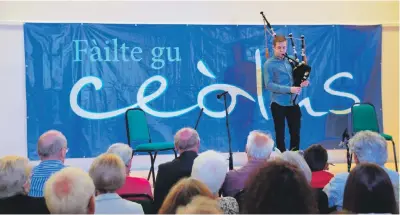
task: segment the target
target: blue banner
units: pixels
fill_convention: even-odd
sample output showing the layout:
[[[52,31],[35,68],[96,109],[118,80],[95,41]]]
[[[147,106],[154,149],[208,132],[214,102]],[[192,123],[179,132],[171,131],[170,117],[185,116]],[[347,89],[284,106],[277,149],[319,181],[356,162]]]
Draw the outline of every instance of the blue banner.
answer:
[[[145,25],[123,24],[58,24],[26,23],[24,27],[26,74],[27,114],[27,138],[28,155],[30,159],[37,159],[36,144],[39,136],[48,129],[61,130],[67,137],[70,150],[67,156],[72,158],[93,157],[103,153],[113,142],[127,142],[124,113],[128,108],[139,107],[146,111],[151,135],[153,141],[173,141],[173,136],[178,129],[187,126],[194,127],[201,108],[204,110],[197,129],[201,138],[201,151],[209,149],[227,152],[229,148],[223,97],[218,99],[216,95],[228,90],[227,103],[233,152],[244,152],[247,134],[254,129],[268,131],[274,137],[274,128],[270,107],[269,93],[262,87],[262,67],[266,60],[266,45],[272,53],[272,36],[265,37],[263,25]],[[337,147],[341,135],[347,124],[351,106],[354,102],[365,101],[373,103],[377,108],[379,121],[382,125],[381,98],[381,52],[382,26],[371,26],[316,25],[312,26],[274,26],[276,33],[286,35],[292,33],[294,37],[305,36],[308,63],[312,68],[309,87],[304,89],[298,99],[302,111],[301,142],[302,150],[315,142],[323,144],[328,148]],[[295,40],[297,52],[301,52],[299,40]],[[294,54],[289,41],[288,54]],[[289,145],[289,134],[285,144]]]

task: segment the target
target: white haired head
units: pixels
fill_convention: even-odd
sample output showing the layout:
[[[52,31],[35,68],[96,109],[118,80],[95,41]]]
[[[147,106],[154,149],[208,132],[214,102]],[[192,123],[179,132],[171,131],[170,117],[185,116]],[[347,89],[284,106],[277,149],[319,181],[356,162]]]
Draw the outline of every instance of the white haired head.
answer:
[[[300,170],[301,169],[304,174],[305,177],[309,184],[311,181],[312,173],[310,168],[304,158],[299,152],[293,151],[285,151],[285,152],[278,154],[276,158],[284,160],[292,164],[297,166]]]
[[[104,153],[95,158],[89,169],[89,174],[93,181],[96,189],[100,194],[107,193],[113,193],[115,192],[124,185],[126,178],[126,169],[122,160],[118,155],[110,153]]]
[[[126,173],[129,174],[131,166],[132,156],[132,152],[133,152],[132,148],[128,145],[123,143],[117,143],[113,144],[108,148],[107,153],[110,153],[118,155],[121,158],[125,165],[126,169]]]
[[[45,184],[44,193],[44,197],[48,208],[51,214],[94,214],[94,204],[95,187],[93,182],[89,175],[84,171],[78,168],[72,167],[66,167],[61,170],[53,174],[48,180]]]
[[[256,131],[251,131],[247,139],[246,150],[247,154],[250,159],[269,159],[274,147],[274,142],[270,135],[265,133],[261,131],[255,130]]]
[[[216,152],[217,151],[209,150],[208,151],[201,153],[194,161],[191,174],[191,177],[200,181],[207,185],[207,186],[211,191],[215,196],[221,187],[225,179],[226,174],[228,170],[228,166],[227,161],[221,154]]]
[[[387,148],[387,144],[384,138],[379,134],[375,132],[369,131],[360,131],[355,134],[349,141],[349,148],[351,152],[355,154],[355,163],[365,162],[372,163],[382,166],[386,163],[388,157]]]
[[[0,159],[0,198],[10,197],[18,194],[22,194],[26,193],[27,189],[29,189],[29,177],[31,169],[28,159],[24,157],[18,156],[5,156]]]

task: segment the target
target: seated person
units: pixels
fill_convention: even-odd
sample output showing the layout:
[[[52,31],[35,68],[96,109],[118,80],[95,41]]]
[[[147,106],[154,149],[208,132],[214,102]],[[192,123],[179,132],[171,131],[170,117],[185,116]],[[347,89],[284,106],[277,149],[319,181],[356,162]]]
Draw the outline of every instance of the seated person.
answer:
[[[46,205],[44,197],[32,197],[26,195],[29,191],[30,183],[29,179],[31,169],[28,159],[23,157],[17,156],[7,156],[0,158],[0,214],[48,214],[49,212]]]
[[[243,200],[243,207],[241,207],[241,213],[246,214],[314,214],[318,213],[317,203],[311,187],[308,182],[304,173],[299,167],[286,161],[277,159],[266,162],[266,163],[249,177],[249,181],[246,186]]]
[[[94,199],[95,187],[92,180],[88,174],[88,173],[78,168],[72,167],[66,167],[52,175],[45,184],[44,195],[45,201],[50,213],[55,214],[95,214],[95,201]]]
[[[175,214],[180,206],[186,206],[191,202],[194,197],[198,196],[202,196],[207,197],[211,199],[216,199],[215,197],[205,184],[195,179],[186,177],[179,180],[170,190],[158,212],[158,214]]]
[[[200,181],[204,183],[218,200],[221,208],[224,212],[224,214],[239,214],[239,206],[235,198],[231,197],[219,197],[219,191],[225,179],[228,167],[227,159],[220,154],[212,150],[207,151],[202,153],[194,160],[191,177]]]
[[[185,177],[189,177],[191,173],[194,159],[197,157],[200,144],[200,139],[197,131],[191,128],[181,128],[176,134],[174,138],[174,144],[176,149],[180,155],[172,161],[159,165],[155,183],[154,188],[154,210],[158,211],[172,186],[176,183],[181,179]]]
[[[68,146],[66,137],[60,132],[55,130],[50,130],[41,135],[38,141],[37,146],[37,152],[41,160],[39,164],[32,169],[31,178],[31,186],[28,195],[32,197],[43,197],[43,191],[45,183],[51,175],[65,167],[64,163],[68,150]]]
[[[188,205],[185,206],[181,206],[176,210],[176,214],[223,214],[223,211],[221,211],[218,201],[215,200],[207,197],[198,195],[198,196],[193,197],[191,201]]]
[[[312,172],[311,182],[311,186],[314,188],[321,189],[325,187],[333,177],[335,175],[325,170],[328,170],[328,154],[326,149],[320,145],[318,144],[314,144],[309,147],[304,151],[303,156],[306,161]]]
[[[107,153],[101,155],[94,160],[89,170],[89,174],[93,180],[96,190],[95,209],[96,213],[107,214],[123,214],[127,213],[132,214],[144,214],[143,208],[140,204],[123,199],[115,192],[125,183],[126,173],[126,169],[124,164],[120,157],[114,154]]]
[[[149,197],[153,198],[153,196],[151,188],[149,181],[143,178],[129,176],[132,162],[132,149],[129,145],[121,143],[115,143],[108,148],[107,153],[112,153],[117,155],[121,158],[124,163],[126,170],[126,177],[124,185],[115,192],[120,195],[127,194],[145,194],[149,195]]]
[[[353,159],[357,166],[362,163],[371,163],[376,164],[382,168],[388,174],[393,185],[396,199],[398,203],[399,173],[384,167],[385,162],[386,163],[388,155],[387,150],[387,144],[384,138],[379,134],[375,132],[369,131],[360,131],[353,136],[349,141],[349,146],[350,150],[353,154]],[[327,194],[329,202],[329,206],[332,207],[336,206],[338,211],[342,210],[343,203],[343,199],[345,186],[349,173],[345,171],[344,173],[336,174],[334,178],[324,187],[323,191]]]
[[[251,131],[247,139],[246,150],[247,158],[248,162],[240,168],[231,170],[227,173],[224,183],[222,187],[222,194],[225,196],[231,196],[233,197],[243,189],[246,181],[250,173],[259,167],[265,162],[269,159],[274,147],[274,142],[272,138],[268,135],[260,131]]]
[[[305,176],[308,183],[310,184],[312,179],[312,172],[304,158],[299,152],[291,151],[285,151],[277,156],[277,159],[281,159],[287,161],[292,164],[297,166],[302,171]],[[321,190],[323,189],[318,189],[312,188],[313,193],[317,202],[318,206],[319,213],[323,214],[332,212],[332,209],[329,208],[327,195]]]
[[[365,163],[362,164],[358,164],[349,174],[345,187],[343,203],[343,208],[348,211],[358,214],[376,213],[377,214],[399,214],[399,210],[396,201],[394,193],[394,189],[388,174],[382,168],[375,164]]]

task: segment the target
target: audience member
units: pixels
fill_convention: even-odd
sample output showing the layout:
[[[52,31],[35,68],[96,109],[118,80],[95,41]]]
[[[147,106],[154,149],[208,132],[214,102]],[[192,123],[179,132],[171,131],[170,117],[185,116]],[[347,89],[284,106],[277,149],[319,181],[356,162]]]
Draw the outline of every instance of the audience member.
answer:
[[[172,186],[182,178],[190,176],[194,159],[197,157],[200,144],[200,139],[197,131],[191,128],[181,128],[176,134],[174,138],[175,149],[179,152],[180,156],[172,161],[159,165],[156,180],[154,187],[154,203],[155,211],[158,211]]]
[[[195,179],[191,178],[182,178],[171,188],[163,203],[158,212],[158,214],[175,214],[178,207],[181,206],[185,206],[191,202],[192,198],[199,195],[207,197],[215,200],[215,197],[205,184]]]
[[[216,198],[218,198],[221,209],[224,211],[224,214],[235,214],[239,213],[239,206],[235,198],[231,197],[223,197],[219,198],[219,191],[225,179],[228,168],[227,160],[220,154],[214,151],[210,150],[200,154],[194,161],[192,170],[191,177],[200,181],[204,183],[210,190]]]
[[[267,162],[250,177],[245,189],[243,207],[241,211],[247,214],[282,214],[280,213],[289,214],[303,214],[318,213],[317,204],[313,194],[313,192],[302,170],[295,165],[283,160],[272,160]]]
[[[46,205],[43,197],[37,198],[27,196],[29,189],[30,184],[29,179],[30,174],[31,170],[28,159],[23,157],[17,156],[7,156],[0,158],[0,214],[48,214],[49,212]]]
[[[67,140],[65,136],[61,132],[54,130],[50,130],[41,135],[38,141],[37,147],[37,151],[41,161],[38,166],[34,167],[32,171],[30,191],[28,195],[34,197],[43,197],[43,193],[44,185],[50,176],[56,172],[64,168],[64,162],[66,155],[68,151],[67,144]]]
[[[302,155],[298,154],[300,153],[296,151],[285,151],[276,157],[275,159],[280,159],[288,162],[296,166],[301,170],[304,175],[306,179],[309,184],[311,183],[312,173],[310,168]]]
[[[357,214],[361,213],[365,214],[370,213],[382,213],[399,214],[399,210],[396,201],[393,186],[388,174],[379,165],[364,163],[356,166],[350,173],[345,186],[343,202],[343,208]]]
[[[278,158],[282,159],[296,166],[302,171],[305,176],[307,181],[310,185],[311,186],[312,177],[312,173],[310,168],[302,155],[297,151],[285,151],[285,152],[279,155]],[[328,198],[326,194],[321,190],[323,189],[318,189],[312,188],[312,190],[318,205],[318,209],[319,213],[323,213],[323,214],[332,212],[335,209],[330,209],[328,205]]]
[[[311,186],[314,188],[321,189],[325,187],[333,177],[334,175],[331,173],[327,171],[329,166],[327,162],[328,160],[328,155],[327,151],[322,145],[318,144],[314,144],[307,148],[304,152],[303,156],[305,160],[310,168],[312,172],[311,182]]]
[[[92,180],[86,172],[81,169],[73,167],[67,167],[55,173],[49,178],[45,184],[44,193],[44,197],[46,201],[47,206],[49,210],[52,214],[95,214],[95,200],[94,202],[95,187]]]
[[[120,197],[115,191],[122,187],[125,182],[126,174],[126,169],[124,164],[120,157],[114,154],[107,153],[101,155],[94,160],[89,170],[89,175],[93,180],[96,190],[97,195],[95,201],[96,201],[95,208],[96,213],[109,214],[111,213],[116,214],[123,214],[127,213],[136,214],[144,214],[142,206],[140,204],[126,200]]]
[[[399,175],[397,172],[388,169],[383,165],[386,163],[388,154],[387,153],[387,144],[384,138],[375,132],[369,131],[360,131],[353,136],[349,141],[349,146],[350,150],[353,155],[354,162],[358,165],[361,163],[371,163],[376,164],[383,168],[389,176],[393,185],[395,192],[396,201],[398,201]],[[338,211],[342,209],[344,192],[345,185],[349,174],[348,172],[345,172],[334,175],[336,176],[324,187],[323,191],[327,194],[329,202],[330,207],[336,206]]]
[[[268,135],[261,131],[251,131],[247,139],[246,152],[248,161],[241,168],[232,170],[229,171],[226,176],[225,181],[222,187],[222,194],[225,196],[234,196],[242,190],[249,175],[252,172],[269,159],[274,147],[274,142],[272,138]]]
[[[143,178],[129,176],[130,172],[132,161],[133,150],[132,149],[129,145],[121,143],[115,143],[108,148],[107,153],[112,153],[117,155],[121,158],[124,163],[126,170],[126,177],[124,185],[115,192],[120,195],[125,194],[133,194],[135,193],[146,194],[153,198],[153,196],[151,188],[149,181]]]
[[[220,207],[219,202],[214,199],[213,199],[203,196],[198,195],[198,196],[193,197],[191,201],[188,205],[184,206],[180,206],[176,211],[176,214],[223,214]]]

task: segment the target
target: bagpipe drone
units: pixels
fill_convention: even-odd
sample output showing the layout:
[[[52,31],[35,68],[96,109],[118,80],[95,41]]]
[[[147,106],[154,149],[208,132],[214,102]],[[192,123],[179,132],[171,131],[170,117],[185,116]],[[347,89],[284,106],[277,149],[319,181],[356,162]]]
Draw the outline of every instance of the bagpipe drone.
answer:
[[[285,55],[292,67],[292,71],[294,83],[293,86],[300,87],[301,83],[309,78],[311,70],[311,68],[307,63],[307,58],[305,52],[305,39],[304,35],[301,35],[301,38],[294,38],[292,33],[291,33],[287,36],[291,43],[293,51],[294,59],[288,56],[287,53]],[[264,22],[264,29],[265,39],[267,36],[267,31],[271,36],[276,37],[276,34],[273,28],[266,18],[263,12],[260,12],[263,18]],[[295,45],[294,39],[301,40],[301,52],[302,60],[300,63],[297,53]],[[266,58],[269,58],[268,46],[266,46]],[[293,101],[294,103],[297,98],[297,94]],[[269,27],[270,31],[266,28]]]

